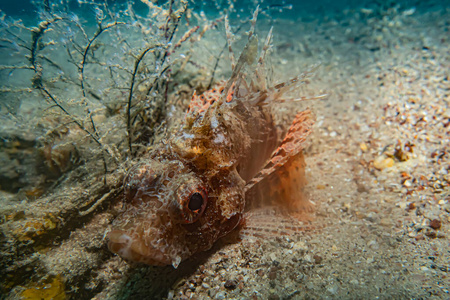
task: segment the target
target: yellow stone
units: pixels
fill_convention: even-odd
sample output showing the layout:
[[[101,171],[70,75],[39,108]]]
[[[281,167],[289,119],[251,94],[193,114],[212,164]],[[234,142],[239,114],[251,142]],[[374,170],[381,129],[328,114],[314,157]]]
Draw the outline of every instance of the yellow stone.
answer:
[[[367,152],[368,151],[368,147],[366,143],[362,142],[361,144],[360,142],[360,148],[363,152]]]
[[[65,292],[64,284],[62,280],[62,276],[59,275],[46,282],[42,282],[38,284],[35,284],[25,290],[21,294],[21,299],[31,300],[44,299],[63,300],[67,298]]]
[[[392,167],[395,163],[395,162],[392,158],[381,155],[375,159],[373,163],[375,168],[379,170],[381,170]]]

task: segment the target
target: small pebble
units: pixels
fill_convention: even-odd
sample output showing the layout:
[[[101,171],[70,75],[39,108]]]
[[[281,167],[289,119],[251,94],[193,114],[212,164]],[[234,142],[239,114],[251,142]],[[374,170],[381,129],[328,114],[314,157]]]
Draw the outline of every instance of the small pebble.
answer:
[[[277,258],[275,253],[272,253],[269,255],[272,261],[275,261]]]
[[[235,280],[227,280],[224,285],[225,288],[229,290],[234,290],[236,288],[237,284]]]
[[[360,149],[364,152],[368,151],[368,147],[366,143],[362,142],[361,144],[360,142]]]
[[[206,283],[204,282],[203,281],[202,286],[203,288],[208,289],[211,287]]]
[[[333,284],[327,287],[327,291],[331,293],[332,294],[336,294],[338,290],[338,287],[335,285]]]
[[[322,257],[318,255],[314,255],[313,257],[315,264],[319,264],[321,263],[323,259]]]
[[[268,277],[270,280],[275,280],[277,276],[277,272],[274,270],[273,270],[269,272]]]
[[[433,221],[432,219],[429,225],[430,227],[436,230],[441,228],[441,221],[437,219],[433,219]]]
[[[425,233],[426,236],[430,238],[435,238],[437,237],[437,233],[434,231],[430,230],[426,230]]]
[[[375,159],[373,163],[375,168],[379,170],[381,170],[392,167],[395,163],[395,162],[392,158],[388,157],[385,157],[383,154]]]
[[[421,234],[419,234],[414,237],[416,240],[417,241],[424,240],[424,236]]]
[[[411,210],[415,209],[416,207],[415,203],[413,202],[412,202],[408,205],[408,209]]]

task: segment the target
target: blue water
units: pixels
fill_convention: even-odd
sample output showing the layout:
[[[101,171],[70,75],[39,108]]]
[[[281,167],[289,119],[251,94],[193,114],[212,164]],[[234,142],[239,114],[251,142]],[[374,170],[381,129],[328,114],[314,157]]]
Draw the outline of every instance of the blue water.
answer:
[[[260,6],[263,8],[272,7],[271,12],[274,18],[295,19],[301,18],[306,20],[310,20],[327,16],[334,16],[339,15],[346,10],[357,10],[360,8],[376,8],[382,6],[386,8],[398,6],[404,9],[414,7],[422,11],[439,10],[445,10],[445,8],[450,6],[450,0],[431,0],[425,1],[415,0],[402,0],[392,1],[382,0],[378,1],[370,0],[343,0],[339,1],[327,0],[305,1],[290,1],[286,0],[280,1],[273,0],[271,1],[261,1]],[[14,1],[0,0],[0,10],[12,17],[35,20],[36,13],[42,9],[41,1],[18,0]],[[190,6],[193,10],[206,12],[208,16],[217,14],[217,6],[212,3],[218,2],[222,8],[226,8],[226,1],[196,1]],[[50,5],[61,2],[65,5],[58,5],[68,11],[78,13],[89,13],[89,9],[85,5],[81,5],[76,1],[53,1],[49,0]],[[256,1],[237,1],[234,3],[237,13],[241,18],[254,9]],[[139,1],[132,1],[136,11],[145,14],[146,10],[146,5]],[[108,0],[109,4],[124,4],[128,1],[116,1]],[[292,9],[281,9],[288,6],[292,6]]]

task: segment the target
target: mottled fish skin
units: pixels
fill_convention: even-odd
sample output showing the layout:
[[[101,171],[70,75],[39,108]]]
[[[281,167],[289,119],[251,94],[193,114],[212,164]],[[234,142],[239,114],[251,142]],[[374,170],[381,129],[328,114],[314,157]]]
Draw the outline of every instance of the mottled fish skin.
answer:
[[[124,209],[114,222],[112,228],[107,237],[110,250],[128,260],[153,265],[171,265],[175,266],[195,253],[209,249],[221,237],[227,234],[240,224],[246,209],[268,197],[273,200],[284,193],[273,190],[283,185],[283,178],[277,181],[278,176],[283,173],[283,166],[291,164],[300,156],[300,164],[295,165],[302,167],[303,159],[301,152],[306,138],[310,133],[313,122],[309,111],[301,113],[302,117],[293,123],[294,132],[280,130],[274,123],[271,110],[271,103],[286,101],[282,97],[284,92],[297,86],[297,79],[272,87],[267,81],[260,60],[256,69],[250,70],[251,61],[255,59],[248,56],[256,54],[257,40],[254,34],[241,56],[230,80],[201,95],[194,94],[183,125],[179,130],[158,146],[138,164],[130,169],[124,183]],[[263,51],[269,48],[270,32]],[[272,190],[263,181],[274,182]]]

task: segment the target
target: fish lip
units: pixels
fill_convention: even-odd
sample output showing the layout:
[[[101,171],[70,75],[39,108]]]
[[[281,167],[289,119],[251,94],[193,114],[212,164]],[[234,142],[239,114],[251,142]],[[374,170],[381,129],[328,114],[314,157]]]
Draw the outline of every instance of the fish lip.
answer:
[[[138,262],[154,266],[166,266],[172,264],[172,260],[168,256],[158,249],[153,247],[143,246],[142,240],[136,239],[129,233],[125,231],[121,230],[113,230],[107,234],[108,243],[108,247],[111,252],[115,253],[123,258],[123,259],[134,262]]]

